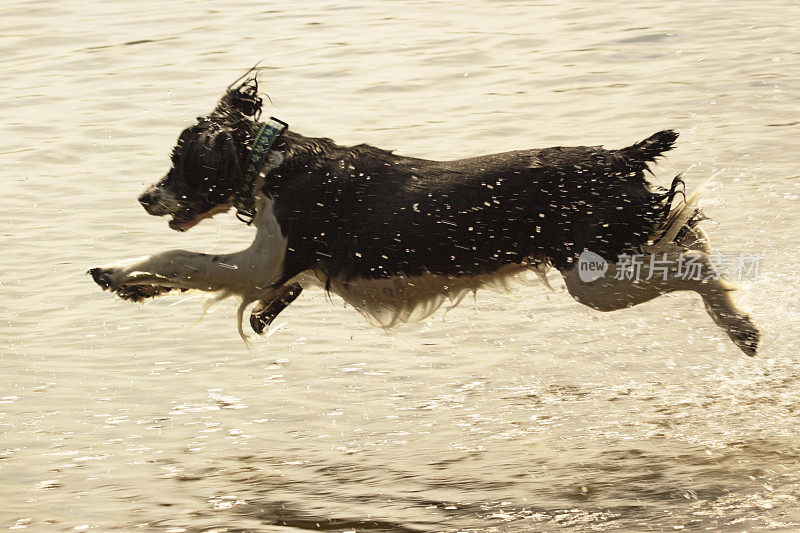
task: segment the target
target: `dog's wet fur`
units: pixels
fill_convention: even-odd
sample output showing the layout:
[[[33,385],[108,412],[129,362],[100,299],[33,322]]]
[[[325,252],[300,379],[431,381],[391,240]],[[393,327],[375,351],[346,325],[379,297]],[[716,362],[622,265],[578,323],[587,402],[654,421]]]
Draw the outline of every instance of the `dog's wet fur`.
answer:
[[[138,300],[174,289],[196,288],[235,294],[259,303],[249,321],[259,334],[312,283],[335,293],[384,326],[425,316],[446,298],[458,299],[466,292],[530,269],[540,274],[552,266],[563,274],[571,294],[582,303],[603,310],[624,308],[676,289],[700,292],[712,317],[745,353],[755,354],[759,333],[746,314],[732,302],[732,285],[665,283],[659,286],[605,286],[620,303],[609,306],[610,295],[578,287],[573,275],[579,255],[588,249],[613,265],[621,254],[640,254],[646,248],[673,255],[710,252],[707,235],[698,228],[699,210],[683,201],[677,208],[672,204],[683,193],[683,180],[677,176],[667,190],[650,184],[645,175],[652,163],[673,147],[678,133],[667,129],[623,149],[580,146],[521,150],[452,161],[435,161],[402,156],[369,145],[341,146],[326,138],[311,138],[287,129],[274,143],[254,194],[262,211],[255,225],[273,228],[261,240],[273,249],[251,252],[277,256],[269,273],[253,271],[251,279],[232,281],[197,281],[204,276],[181,276],[175,272],[175,259],[162,253],[139,265],[137,273],[155,269],[150,277],[115,267],[92,269],[95,281],[125,298]],[[214,110],[181,133],[172,154],[172,166],[166,175],[138,198],[149,214],[171,216],[170,227],[183,232],[202,220],[231,208],[234,195],[242,188],[243,172],[252,142],[260,129],[260,102],[249,81],[227,91]],[[235,268],[256,269],[252,256],[235,255],[193,267],[207,270],[226,260],[243,262]],[[679,233],[663,238],[678,209],[685,211]]]

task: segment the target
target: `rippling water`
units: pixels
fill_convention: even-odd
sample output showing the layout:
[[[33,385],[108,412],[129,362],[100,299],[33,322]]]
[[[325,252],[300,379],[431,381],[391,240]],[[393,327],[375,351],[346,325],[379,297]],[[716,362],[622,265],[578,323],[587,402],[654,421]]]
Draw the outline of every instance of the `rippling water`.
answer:
[[[603,2],[305,2],[301,3],[178,2],[0,2],[0,92],[2,96],[0,310],[0,527],[36,530],[273,531],[454,531],[794,529],[800,527],[800,372],[797,333],[800,167],[800,63],[797,1]],[[225,301],[196,326],[201,299],[170,296],[141,307],[110,298],[83,274],[91,266],[172,247],[228,251],[243,246],[252,235],[229,214],[180,236],[136,205],[136,195],[167,169],[167,155],[180,129],[211,107],[226,85],[262,56],[271,67],[261,80],[275,105],[268,110],[305,134],[331,137],[342,143],[367,142],[414,156],[448,158],[554,144],[626,145],[668,126],[683,132],[678,147],[657,171],[660,184],[686,168],[690,186],[716,177],[707,208],[716,247],[728,253],[760,254],[761,276],[744,284],[743,294],[765,334],[759,359],[745,359],[712,323],[695,295],[677,294],[620,313],[598,314],[542,287],[522,287],[509,297],[481,291],[474,302],[389,334],[370,327],[352,310],[318,292],[305,294],[280,317],[269,338],[247,352],[234,329],[234,304]]]

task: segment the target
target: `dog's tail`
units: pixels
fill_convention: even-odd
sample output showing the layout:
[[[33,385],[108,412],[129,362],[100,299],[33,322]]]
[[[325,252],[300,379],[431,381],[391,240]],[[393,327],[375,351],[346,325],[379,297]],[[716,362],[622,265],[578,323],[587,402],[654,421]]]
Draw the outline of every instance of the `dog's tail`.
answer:
[[[654,162],[666,152],[672,149],[678,137],[678,133],[673,130],[663,130],[637,143],[617,151],[616,156],[623,165],[632,170],[640,171],[649,170],[648,164]]]

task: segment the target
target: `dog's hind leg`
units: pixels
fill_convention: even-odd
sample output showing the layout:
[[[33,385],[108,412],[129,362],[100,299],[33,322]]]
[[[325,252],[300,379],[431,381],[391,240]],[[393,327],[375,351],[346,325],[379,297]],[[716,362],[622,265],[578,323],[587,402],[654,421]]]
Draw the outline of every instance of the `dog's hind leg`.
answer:
[[[696,227],[686,228],[686,234],[680,239],[680,246],[684,247],[690,250],[700,251],[710,255],[712,253],[710,239],[707,233],[702,228],[695,226]]]
[[[709,245],[703,234],[696,233],[698,240],[694,245],[698,248],[661,254],[646,254],[626,256],[627,263],[609,263],[605,274],[596,279],[581,272],[581,261],[570,269],[561,271],[570,294],[580,303],[601,311],[612,311],[634,306],[666,293],[683,290],[697,292],[702,298],[707,312],[745,354],[751,356],[755,355],[759,340],[759,332],[748,315],[738,307],[734,297],[736,286],[716,273],[709,255],[701,249]]]

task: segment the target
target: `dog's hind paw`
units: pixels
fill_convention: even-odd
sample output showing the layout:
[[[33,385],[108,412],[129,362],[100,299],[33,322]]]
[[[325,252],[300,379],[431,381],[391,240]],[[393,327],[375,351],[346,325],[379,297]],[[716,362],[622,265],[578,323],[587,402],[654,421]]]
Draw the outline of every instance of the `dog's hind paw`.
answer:
[[[745,355],[752,357],[756,355],[758,346],[760,341],[760,332],[748,315],[743,314],[733,317],[729,317],[729,325],[725,328],[726,332],[734,343],[743,351]]]

